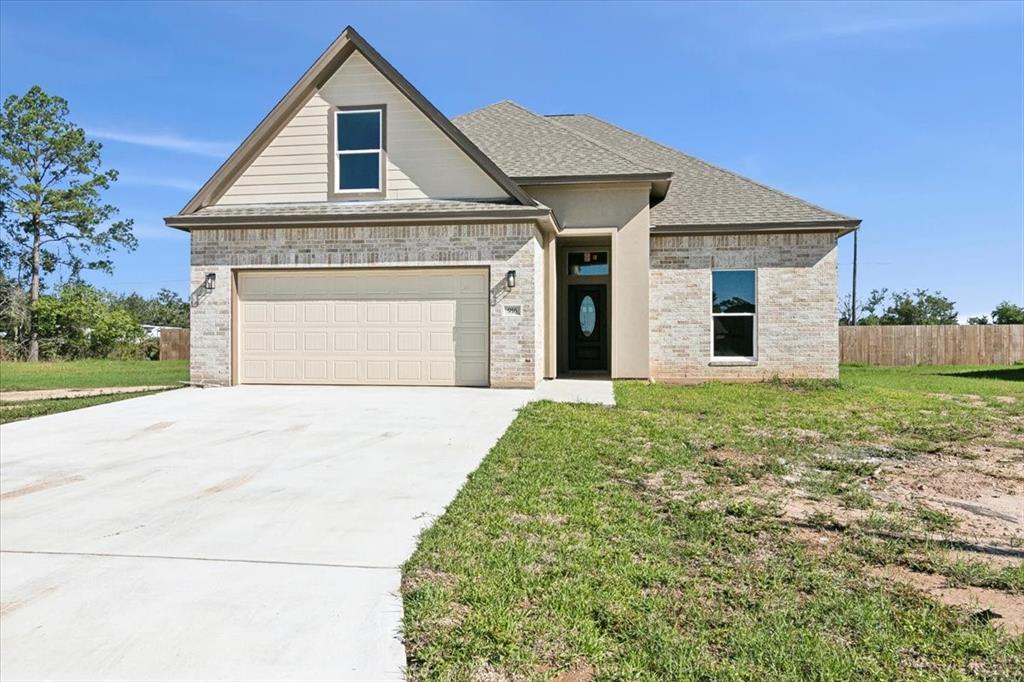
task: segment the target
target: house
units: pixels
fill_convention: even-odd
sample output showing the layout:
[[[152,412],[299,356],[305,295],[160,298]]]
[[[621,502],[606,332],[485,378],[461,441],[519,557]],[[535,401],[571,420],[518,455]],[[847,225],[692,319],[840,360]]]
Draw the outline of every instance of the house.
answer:
[[[192,380],[209,384],[381,384],[531,387],[546,377],[590,375],[675,381],[837,376],[836,239],[856,228],[860,221],[809,204],[589,115],[541,116],[511,102],[500,102],[449,121],[351,27],[346,29],[168,225],[191,232]]]

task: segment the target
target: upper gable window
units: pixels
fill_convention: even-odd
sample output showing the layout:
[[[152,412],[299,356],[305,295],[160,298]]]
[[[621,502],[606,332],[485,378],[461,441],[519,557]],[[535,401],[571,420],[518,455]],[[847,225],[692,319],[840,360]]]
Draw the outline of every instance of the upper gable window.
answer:
[[[382,192],[383,113],[381,109],[360,109],[354,110],[337,111],[335,117],[336,162],[334,183],[336,192]]]

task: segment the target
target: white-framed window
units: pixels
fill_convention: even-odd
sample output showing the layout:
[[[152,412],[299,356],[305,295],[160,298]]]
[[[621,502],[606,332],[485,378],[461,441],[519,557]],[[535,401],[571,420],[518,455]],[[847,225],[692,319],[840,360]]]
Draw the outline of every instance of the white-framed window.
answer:
[[[335,133],[336,149],[334,191],[340,193],[379,192],[382,188],[383,112],[379,109],[368,108],[364,109],[340,110],[335,113]]]
[[[757,355],[757,280],[755,270],[728,269],[730,270],[712,270],[712,295],[711,306],[712,328],[712,357],[718,359],[755,360]]]

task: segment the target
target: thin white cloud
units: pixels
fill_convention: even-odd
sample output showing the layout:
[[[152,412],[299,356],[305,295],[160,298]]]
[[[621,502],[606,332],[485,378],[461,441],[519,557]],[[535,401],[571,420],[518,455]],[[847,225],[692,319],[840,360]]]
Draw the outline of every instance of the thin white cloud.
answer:
[[[141,133],[118,131],[96,128],[87,128],[87,134],[100,139],[141,146],[209,157],[225,158],[233,149],[233,145],[229,143],[214,141],[191,139],[174,134],[162,133]]]

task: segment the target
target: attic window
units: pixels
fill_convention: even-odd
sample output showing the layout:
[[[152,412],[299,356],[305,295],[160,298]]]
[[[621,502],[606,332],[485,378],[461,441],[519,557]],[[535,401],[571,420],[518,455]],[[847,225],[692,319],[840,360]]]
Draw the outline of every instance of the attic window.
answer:
[[[381,176],[383,140],[382,109],[359,109],[336,112],[335,125],[336,154],[335,175],[336,192],[379,192],[382,188]]]

